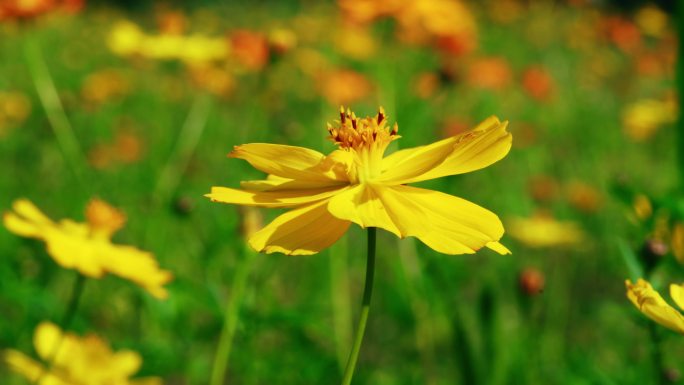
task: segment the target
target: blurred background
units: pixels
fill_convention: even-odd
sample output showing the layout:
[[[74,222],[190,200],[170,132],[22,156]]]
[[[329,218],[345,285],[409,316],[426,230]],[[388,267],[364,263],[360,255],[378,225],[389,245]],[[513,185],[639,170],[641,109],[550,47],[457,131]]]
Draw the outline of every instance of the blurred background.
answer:
[[[125,212],[129,220],[113,241],[150,251],[174,276],[168,300],[158,300],[126,281],[111,276],[87,282],[78,311],[69,329],[78,334],[96,333],[117,349],[133,349],[144,357],[139,376],[159,376],[168,384],[309,384],[339,382],[349,351],[363,288],[365,234],[355,225],[334,247],[310,258],[253,254],[246,245],[245,236],[278,214],[278,210],[248,211],[204,199],[212,186],[238,186],[238,182],[263,176],[245,162],[225,157],[235,144],[268,142],[310,147],[327,154],[335,148],[326,139],[325,123],[336,119],[340,105],[349,106],[360,116],[373,115],[382,105],[402,136],[390,150],[417,146],[466,131],[491,114],[508,121],[514,140],[510,155],[485,170],[420,184],[462,197],[498,213],[507,228],[502,242],[514,253],[504,257],[487,250],[464,256],[439,255],[419,242],[380,231],[376,291],[354,384],[604,384],[681,383],[684,338],[664,329],[656,329],[625,298],[624,280],[649,273],[656,286],[683,280],[684,240],[673,230],[684,216],[677,147],[675,75],[677,38],[673,1],[369,0],[192,1],[0,0],[0,210],[7,211],[15,198],[27,197],[53,219],[68,218],[83,222],[86,202],[97,196]],[[66,309],[76,272],[58,267],[38,241],[21,238],[2,228],[0,232],[0,346],[36,356],[31,336],[43,320],[59,321]],[[227,312],[236,322],[223,380],[216,380],[216,350]],[[0,383],[13,385],[29,383],[0,364]]]

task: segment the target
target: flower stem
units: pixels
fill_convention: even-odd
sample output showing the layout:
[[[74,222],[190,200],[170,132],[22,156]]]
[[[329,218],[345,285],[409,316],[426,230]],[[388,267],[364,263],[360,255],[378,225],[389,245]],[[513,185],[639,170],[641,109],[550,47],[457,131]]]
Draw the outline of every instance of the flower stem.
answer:
[[[661,349],[661,339],[658,333],[657,327],[655,322],[649,322],[649,333],[651,341],[651,358],[653,370],[655,378],[654,384],[665,384],[665,369]]]
[[[46,367],[32,383],[32,384],[36,384],[40,383],[44,376],[50,371],[67,331],[76,315],[85,285],[86,279],[87,278],[78,272],[75,280],[65,312],[59,324],[62,331],[61,337],[56,341],[50,353],[46,358]]]
[[[215,354],[210,381],[210,385],[222,385],[227,371],[229,358],[239,318],[239,312],[253,262],[254,256],[252,251],[247,250],[242,261],[235,274],[231,289],[231,298],[226,307],[224,313],[223,325],[219,339],[219,343]]]
[[[65,331],[70,327],[78,309],[81,297],[84,289],[86,278],[83,274],[78,273],[76,278],[66,310],[60,323],[60,327]]]
[[[361,311],[352,349],[348,360],[343,379],[342,384],[347,385],[351,384],[352,377],[354,373],[356,364],[363,339],[369,312],[372,294],[374,276],[375,264],[376,234],[376,228],[370,227],[367,230],[368,237],[367,246],[367,262],[365,282]]]
[[[684,102],[682,98],[684,94],[684,25],[681,21],[684,16],[684,2],[676,2],[676,12],[680,22],[677,23],[677,27],[679,36],[678,43],[678,54],[676,68],[676,87],[679,94],[679,116],[677,120],[677,143],[679,170],[680,175],[679,186],[684,190],[684,107]]]

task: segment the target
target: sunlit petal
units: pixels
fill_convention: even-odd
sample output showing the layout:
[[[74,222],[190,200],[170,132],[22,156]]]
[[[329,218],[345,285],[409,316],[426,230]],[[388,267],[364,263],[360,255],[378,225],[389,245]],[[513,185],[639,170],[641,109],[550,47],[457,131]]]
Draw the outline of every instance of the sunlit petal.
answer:
[[[279,252],[290,255],[305,255],[314,254],[336,242],[347,230],[350,225],[349,221],[337,219],[327,211],[327,200],[318,203],[289,211],[279,216],[263,229],[254,234],[248,242],[255,250],[268,253]]]
[[[509,251],[497,242],[503,234],[503,227],[497,216],[484,208],[457,197],[434,191],[405,186],[393,186],[361,185],[332,198],[328,206],[331,213],[341,219],[349,220],[364,227],[380,227],[401,237],[414,236],[438,252],[449,254],[472,253],[485,246],[503,254]]]
[[[506,131],[507,122],[502,123],[495,117],[490,117],[474,129],[466,133],[425,146],[410,149],[402,150],[390,155],[383,160],[383,173],[377,180],[378,182],[394,184],[403,184],[410,183],[474,171],[488,166],[504,157],[510,149],[512,141],[512,135]]]
[[[228,156],[246,160],[254,167],[264,172],[284,178],[320,181],[325,181],[331,179],[321,172],[316,166],[324,160],[325,156],[317,151],[301,147],[261,143],[252,143],[234,147],[233,151]]]
[[[325,199],[347,188],[347,187],[334,186],[322,188],[295,190],[269,191],[248,191],[223,187],[212,187],[211,193],[204,195],[216,202],[262,207],[296,207]]]
[[[684,334],[684,316],[678,311],[668,304],[652,286],[646,280],[640,279],[634,285],[628,279],[625,283],[627,291],[627,295],[631,302],[643,313],[649,318],[658,323],[676,332]]]

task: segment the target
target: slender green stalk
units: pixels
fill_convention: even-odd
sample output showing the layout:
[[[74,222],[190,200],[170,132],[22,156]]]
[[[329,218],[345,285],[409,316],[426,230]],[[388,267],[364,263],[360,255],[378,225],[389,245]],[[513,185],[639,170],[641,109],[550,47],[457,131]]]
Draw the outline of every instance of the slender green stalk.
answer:
[[[192,105],[189,113],[176,141],[175,146],[167,162],[159,175],[154,191],[154,198],[156,203],[163,203],[177,187],[198,145],[205,128],[211,109],[211,99],[209,95],[201,94],[197,96]]]
[[[375,265],[376,233],[376,228],[370,227],[367,230],[368,237],[367,248],[367,262],[365,282],[361,311],[352,349],[349,357],[343,378],[342,384],[347,385],[351,384],[352,379],[363,339],[369,313],[373,287]]]
[[[46,358],[46,369],[31,383],[34,384],[40,383],[45,374],[49,372],[53,364],[60,347],[63,341],[65,334],[70,327],[76,315],[84,290],[86,279],[84,275],[77,273],[67,306],[59,325],[63,332],[61,337],[57,340],[50,353]]]
[[[658,325],[654,322],[649,322],[649,333],[651,341],[651,358],[655,379],[654,384],[663,385],[667,383],[665,380],[665,368],[663,364],[663,359],[661,349],[660,337],[658,334]]]
[[[676,2],[678,20],[677,27],[679,36],[678,43],[678,55],[676,67],[677,85],[677,89],[679,97],[679,115],[677,125],[678,136],[677,140],[678,162],[680,178],[679,183],[680,188],[684,191],[684,99],[683,101],[684,95],[684,2],[680,1]]]
[[[330,290],[333,318],[333,327],[335,339],[336,352],[340,373],[344,373],[348,356],[351,346],[353,332],[352,319],[349,277],[348,270],[348,248],[346,240],[337,242],[330,250],[329,262],[330,274]]]
[[[33,38],[28,38],[24,47],[24,52],[28,68],[39,97],[59,146],[66,161],[69,165],[77,180],[82,183],[84,179],[83,173],[86,165],[85,157],[82,152],[80,146],[65,112],[62,104],[39,45]]]
[[[225,309],[223,323],[218,346],[215,354],[210,381],[210,385],[223,385],[228,366],[229,358],[239,318],[239,313],[254,258],[254,253],[248,250],[237,270],[233,279],[231,290],[231,298]]]
[[[83,274],[77,273],[77,277],[74,283],[69,301],[66,310],[60,323],[60,327],[64,330],[68,329],[73,321],[77,312],[84,290],[86,278]]]

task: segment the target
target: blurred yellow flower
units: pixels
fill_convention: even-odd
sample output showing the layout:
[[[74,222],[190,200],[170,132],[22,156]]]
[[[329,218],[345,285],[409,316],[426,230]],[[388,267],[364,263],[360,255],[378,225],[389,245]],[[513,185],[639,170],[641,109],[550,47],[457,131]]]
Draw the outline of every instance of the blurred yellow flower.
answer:
[[[639,220],[644,220],[649,218],[653,213],[653,208],[649,198],[643,194],[639,194],[634,197],[633,206],[634,212],[636,216]]]
[[[19,126],[23,124],[30,114],[31,110],[31,103],[29,99],[25,94],[18,92],[0,92],[0,137],[4,136],[10,129]]]
[[[565,222],[556,220],[546,216],[538,215],[530,218],[515,218],[507,221],[509,232],[511,236],[527,246],[535,248],[576,245],[583,242],[585,235],[579,226],[573,222]]]
[[[623,127],[628,136],[636,141],[641,141],[647,139],[653,135],[658,128],[665,124],[674,122],[677,115],[676,102],[668,100],[663,101],[654,99],[644,99],[627,106],[623,111],[622,116]]]
[[[664,326],[681,334],[684,334],[684,316],[677,310],[670,305],[662,298],[658,292],[653,289],[650,283],[642,279],[638,279],[634,285],[629,279],[625,281],[628,299],[634,304],[634,306],[652,320]],[[680,285],[670,284],[670,296],[680,309],[684,309],[684,286]]]
[[[414,236],[436,251],[447,254],[473,253],[484,246],[506,255],[509,251],[499,241],[504,232],[503,225],[495,214],[466,200],[435,191],[412,187],[407,184],[478,170],[498,161],[510,151],[512,136],[506,130],[507,123],[491,116],[471,131],[424,146],[397,151],[388,156],[383,155],[391,142],[399,138],[397,124],[390,128],[387,124],[387,118],[382,107],[375,117],[358,118],[348,110],[340,110],[340,120],[328,125],[329,137],[339,148],[326,156],[311,149],[284,145],[257,143],[236,146],[228,157],[246,159],[252,166],[270,175],[264,180],[241,182],[242,189],[213,187],[208,197],[217,202],[250,206],[292,208],[249,238],[249,243],[256,251],[277,252],[293,255],[313,254],[333,244],[345,233],[352,222],[364,227],[380,227],[400,237]]]
[[[643,32],[645,34],[654,37],[662,37],[666,32],[668,25],[668,17],[666,13],[654,5],[648,5],[643,7],[636,13],[635,18],[636,23]]]
[[[56,223],[43,214],[34,204],[24,198],[13,202],[13,212],[6,212],[2,219],[7,229],[18,235],[42,240],[46,243],[47,251],[58,264],[66,268],[75,269],[85,276],[99,278],[110,273],[129,280],[144,288],[154,297],[162,299],[167,297],[167,290],[162,286],[172,280],[172,274],[168,271],[160,269],[152,254],[130,246],[116,245],[110,242],[111,236],[124,225],[126,219],[124,214],[102,201],[95,199],[88,204],[86,211],[87,223],[78,223],[68,219],[64,219]]]
[[[127,21],[123,21],[116,24],[112,29],[107,39],[107,44],[112,52],[118,55],[125,56],[135,55],[151,59],[164,60],[180,60],[191,64],[202,63],[226,59],[230,52],[230,42],[222,37],[212,37],[200,34],[188,35],[180,35],[172,33],[154,35],[145,33],[134,23]]]
[[[90,335],[82,337],[69,333],[64,333],[54,324],[47,322],[43,322],[36,328],[33,339],[35,348],[40,358],[46,362],[51,362],[47,366],[16,350],[5,350],[2,354],[5,363],[15,372],[22,375],[30,382],[40,385],[161,385],[161,379],[153,377],[131,380],[130,377],[139,370],[142,363],[140,355],[133,351],[123,350],[114,353],[107,343],[95,335]]]

